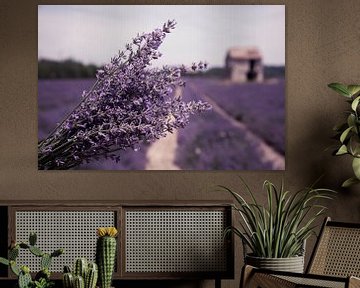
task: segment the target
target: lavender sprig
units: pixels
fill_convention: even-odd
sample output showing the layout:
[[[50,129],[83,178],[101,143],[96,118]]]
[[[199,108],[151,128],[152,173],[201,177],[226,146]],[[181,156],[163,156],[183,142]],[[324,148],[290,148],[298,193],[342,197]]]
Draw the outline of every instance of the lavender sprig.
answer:
[[[110,158],[116,161],[120,160],[119,150],[124,150],[130,148],[136,149],[140,143],[150,143],[162,137],[175,129],[184,127],[189,123],[189,115],[211,109],[210,104],[199,101],[184,102],[178,97],[174,97],[174,90],[179,86],[186,85],[180,78],[185,72],[206,69],[206,63],[193,64],[190,68],[183,66],[156,68],[149,67],[152,61],[159,58],[161,54],[158,49],[168,33],[175,28],[176,22],[168,20],[161,29],[156,29],[152,32],[137,35],[130,44],[126,44],[126,50],[120,52],[106,65],[96,73],[97,80],[89,91],[84,91],[82,100],[66,118],[51,132],[47,138],[38,143],[38,169],[69,169],[77,166],[84,162],[101,157]]]

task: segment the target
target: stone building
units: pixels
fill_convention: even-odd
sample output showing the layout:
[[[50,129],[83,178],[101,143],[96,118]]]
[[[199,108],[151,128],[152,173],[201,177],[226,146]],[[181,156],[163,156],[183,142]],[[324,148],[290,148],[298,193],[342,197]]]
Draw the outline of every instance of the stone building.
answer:
[[[258,82],[262,82],[264,78],[264,74],[262,60],[262,56],[259,50],[255,47],[235,47],[228,50],[226,57],[226,67],[229,74],[230,80],[234,82],[246,82],[251,81]]]

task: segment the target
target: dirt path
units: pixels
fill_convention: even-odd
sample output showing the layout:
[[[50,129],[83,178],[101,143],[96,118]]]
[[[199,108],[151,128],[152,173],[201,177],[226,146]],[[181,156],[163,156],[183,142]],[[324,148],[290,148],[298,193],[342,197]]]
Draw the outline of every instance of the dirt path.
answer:
[[[218,113],[222,117],[226,120],[232,125],[244,131],[245,137],[244,141],[248,141],[251,143],[257,143],[256,148],[261,158],[260,160],[264,163],[272,163],[272,170],[285,170],[285,160],[284,156],[279,153],[270,146],[265,143],[264,140],[255,134],[243,123],[236,120],[231,116],[214,101],[209,97],[205,94],[198,91],[194,85],[188,83],[187,88],[192,90],[205,101],[212,105],[214,111]]]
[[[181,170],[175,163],[176,152],[178,145],[177,141],[178,135],[177,129],[172,132],[174,133],[168,133],[167,136],[160,139],[153,143],[149,148],[146,155],[147,161],[145,168],[147,170]],[[177,88],[175,92],[175,97],[178,97],[181,93],[181,89]]]
[[[188,83],[187,89],[190,89],[204,100],[211,104],[213,106],[213,110],[235,127],[244,131],[245,136],[244,141],[248,141],[250,143],[256,143],[255,148],[260,156],[260,161],[263,163],[271,163],[272,169],[275,170],[281,170],[285,169],[285,158],[273,148],[265,143],[264,140],[255,134],[243,123],[236,120],[223,109],[218,104],[205,94],[198,91],[194,85]],[[160,139],[153,143],[148,150],[146,155],[147,159],[146,170],[181,170],[175,163],[176,152],[178,145],[177,141],[178,133],[175,129],[174,133],[170,133],[165,137]],[[175,93],[177,97],[182,93],[182,89],[178,88]]]
[[[158,140],[151,145],[147,152],[147,163],[145,169],[148,170],[180,170],[180,168],[174,164],[175,160],[177,145],[177,132],[176,130],[172,133],[170,133],[165,137]]]

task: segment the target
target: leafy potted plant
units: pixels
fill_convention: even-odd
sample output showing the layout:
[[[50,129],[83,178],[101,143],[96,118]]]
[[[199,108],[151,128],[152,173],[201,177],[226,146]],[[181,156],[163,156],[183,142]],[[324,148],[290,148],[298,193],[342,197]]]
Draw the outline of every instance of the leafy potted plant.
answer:
[[[339,83],[332,83],[328,85],[328,86],[339,94],[347,98],[347,102],[350,104],[351,108],[347,113],[347,120],[334,128],[337,134],[335,138],[338,138],[340,143],[334,152],[334,155],[349,155],[353,157],[352,164],[353,171],[355,177],[352,177],[343,182],[342,186],[347,187],[351,185],[360,183],[360,109],[359,105],[360,97],[360,85],[346,85]]]
[[[314,231],[315,225],[315,220],[324,213],[326,207],[318,204],[318,200],[325,199],[332,199],[331,195],[334,191],[327,189],[322,189],[306,188],[294,193],[285,190],[283,185],[278,189],[274,184],[267,180],[263,184],[267,194],[267,201],[266,206],[260,204],[256,199],[254,194],[246,183],[242,180],[251,201],[247,201],[240,194],[235,192],[231,189],[224,186],[219,186],[223,189],[229,192],[234,198],[236,202],[233,206],[240,216],[239,227],[232,226],[226,229],[226,234],[232,232],[241,238],[244,246],[244,253],[245,263],[256,267],[274,270],[297,272],[303,273],[304,263],[304,252],[305,242]],[[247,254],[247,250],[252,251]]]

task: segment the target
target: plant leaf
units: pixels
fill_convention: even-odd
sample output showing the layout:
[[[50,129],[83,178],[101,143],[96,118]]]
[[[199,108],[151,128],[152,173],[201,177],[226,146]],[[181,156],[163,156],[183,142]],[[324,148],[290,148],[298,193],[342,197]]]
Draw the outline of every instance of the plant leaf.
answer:
[[[338,150],[336,153],[336,155],[343,155],[348,153],[348,149],[347,149],[346,145],[342,145]]]
[[[347,188],[353,185],[358,184],[360,183],[360,180],[354,177],[348,179],[342,183],[342,187]]]
[[[347,123],[349,127],[352,126],[356,126],[356,116],[352,113],[350,113],[347,119]]]
[[[21,271],[19,267],[17,266],[15,261],[10,261],[10,267],[13,273],[18,276],[19,275]]]
[[[340,133],[344,131],[348,126],[352,126],[350,125],[349,125],[346,123],[340,123],[342,124],[335,125],[333,128],[333,130]]]
[[[349,85],[348,84],[347,89],[351,97],[352,96],[357,95],[360,91],[360,85]]]
[[[348,144],[351,149],[351,154],[356,157],[360,156],[360,138],[358,137],[359,136],[355,134],[351,136]]]
[[[349,91],[348,90],[347,86],[344,85],[340,83],[332,83],[327,86],[335,91],[339,94],[346,97],[350,98],[351,96]]]
[[[354,173],[356,177],[356,178],[360,180],[360,158],[354,157],[353,161],[352,162],[352,166]]]
[[[324,189],[305,188],[293,193],[284,190],[283,186],[278,190],[275,185],[268,181],[264,181],[264,186],[267,196],[267,203],[263,206],[255,201],[248,202],[240,195],[225,187],[221,187],[231,193],[238,203],[232,206],[240,215],[240,228],[227,228],[226,233],[230,232],[229,229],[236,235],[240,237],[245,245],[250,247],[255,256],[262,257],[290,257],[300,254],[304,242],[313,232],[314,227],[313,223],[319,216],[323,214],[326,208],[324,206],[317,204],[317,200],[332,199],[330,192],[334,190]],[[250,193],[248,187],[246,192]]]
[[[0,263],[5,265],[9,265],[9,260],[5,258],[1,257],[0,258]]]
[[[360,100],[360,96],[356,97],[352,102],[351,107],[353,111],[357,111],[356,110]]]
[[[343,142],[347,139],[346,138],[353,127],[351,127],[353,126],[349,127],[341,134],[340,139],[341,143],[345,143]]]

